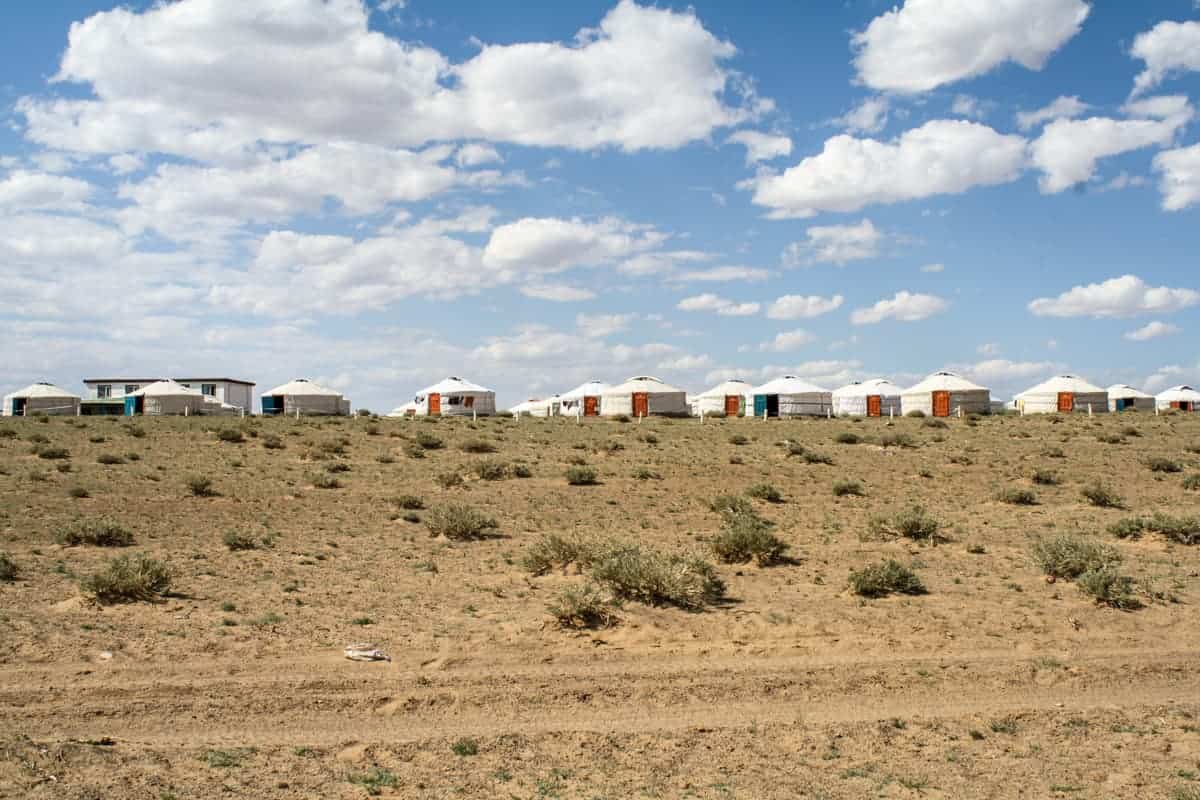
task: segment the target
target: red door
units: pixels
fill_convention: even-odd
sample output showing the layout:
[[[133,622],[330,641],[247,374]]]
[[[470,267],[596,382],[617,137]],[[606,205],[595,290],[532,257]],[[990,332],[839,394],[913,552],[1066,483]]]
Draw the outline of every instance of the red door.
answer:
[[[648,393],[634,393],[632,397],[633,413],[635,417],[643,417],[648,416]]]
[[[881,417],[881,396],[877,395],[872,395],[867,397],[867,415],[870,417]]]
[[[1057,396],[1057,410],[1061,413],[1069,413],[1073,411],[1073,393],[1065,392],[1060,392]]]
[[[932,408],[934,417],[950,417],[950,392],[946,391],[936,391],[932,393]]]
[[[428,414],[432,416],[440,416],[441,412],[441,398],[440,394],[435,393],[428,396]]]
[[[725,398],[725,405],[724,412],[727,417],[737,417],[741,409],[740,397],[736,395],[727,395]]]
[[[584,401],[584,416],[593,417],[598,415],[598,398],[594,396],[585,396]]]

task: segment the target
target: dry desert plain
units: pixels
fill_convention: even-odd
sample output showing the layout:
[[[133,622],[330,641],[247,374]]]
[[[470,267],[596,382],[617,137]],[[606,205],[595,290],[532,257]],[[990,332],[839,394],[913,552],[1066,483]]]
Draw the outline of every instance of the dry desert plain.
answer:
[[[0,796],[16,798],[688,798],[1200,798],[1200,547],[1195,547],[1200,475],[1200,417],[1131,415],[920,420],[608,420],[184,419],[55,418],[0,421],[0,549],[16,572],[0,584]],[[532,564],[565,548],[627,554],[704,582],[690,609],[618,582],[605,556]],[[113,559],[144,554],[169,569],[170,587],[132,602],[98,601],[92,580]],[[1109,561],[1100,602],[1067,577],[1050,582],[1033,549],[1062,535]],[[737,516],[711,507],[721,498],[789,548],[770,563],[722,563],[712,547]],[[848,586],[852,572],[888,559],[912,571],[927,591],[863,597]],[[581,610],[606,627],[566,627],[546,610],[583,585],[628,599]],[[465,507],[496,523],[475,537],[431,536]],[[916,504],[936,526],[907,537],[886,520]],[[358,663],[342,656],[349,642],[375,642],[392,660]],[[1082,493],[1099,481],[1120,507],[1095,506]],[[744,496],[762,483],[778,491],[781,503]],[[1168,514],[1172,525],[1143,526],[1114,523]],[[568,484],[571,469],[595,472],[595,485]]]

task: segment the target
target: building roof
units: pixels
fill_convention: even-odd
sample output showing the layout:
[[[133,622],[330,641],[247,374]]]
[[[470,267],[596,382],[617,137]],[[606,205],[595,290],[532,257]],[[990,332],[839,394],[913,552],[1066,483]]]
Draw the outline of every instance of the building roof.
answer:
[[[986,387],[980,386],[954,373],[946,371],[940,371],[932,374],[917,384],[905,390],[904,393],[913,393],[939,391],[987,391]]]
[[[609,389],[609,385],[597,380],[590,380],[559,396],[561,401],[571,401],[580,399],[589,396],[599,396]]]
[[[201,382],[224,383],[231,383],[254,387],[256,384],[255,382],[225,377],[195,377],[187,378],[181,377],[174,380],[182,383],[187,382]]]
[[[1111,398],[1124,398],[1153,399],[1153,396],[1126,384],[1115,384],[1110,386],[1106,390]]]
[[[484,387],[456,376],[450,376],[439,382],[420,391],[418,395],[425,396],[431,394],[482,393],[487,393],[493,391]]]
[[[875,395],[899,395],[901,391],[899,387],[887,379],[877,378],[864,381],[854,381],[833,391],[833,397],[865,397]]]
[[[1159,393],[1156,397],[1159,401],[1170,402],[1177,402],[1181,401],[1192,402],[1200,402],[1200,392],[1189,385],[1179,385],[1167,389]]]
[[[118,377],[116,378],[86,378],[81,381],[86,384],[95,383],[130,384],[146,385],[163,380],[161,377],[144,377],[140,378]]]
[[[38,382],[5,396],[9,398],[55,398],[79,400],[79,396],[65,390],[53,384],[46,382]]]
[[[654,394],[659,393],[684,393],[684,390],[666,383],[660,379],[652,376],[636,376],[628,379],[623,383],[616,386],[608,387],[603,394],[610,395],[622,395],[638,393]]]
[[[722,397],[734,395],[745,395],[751,392],[752,386],[747,382],[740,379],[730,379],[718,384],[699,394],[692,397],[691,399]]]
[[[296,379],[263,393],[269,396],[285,395],[290,396],[312,396],[316,395],[327,396],[342,396],[341,392],[323,387],[306,379]]]
[[[819,393],[829,394],[829,391],[806,381],[798,377],[790,375],[786,375],[774,379],[754,388],[751,392],[755,395],[789,395]]]
[[[176,381],[168,379],[158,381],[145,386],[134,392],[130,396],[154,397],[171,396],[190,396],[203,397],[199,391],[184,386]]]
[[[388,417],[399,417],[406,416],[409,411],[415,412],[417,409],[417,403],[410,401],[397,407],[387,414]]]
[[[1016,395],[1017,399],[1030,395],[1043,394],[1071,393],[1076,394],[1096,394],[1105,393],[1105,390],[1077,376],[1071,375],[1057,375]]]

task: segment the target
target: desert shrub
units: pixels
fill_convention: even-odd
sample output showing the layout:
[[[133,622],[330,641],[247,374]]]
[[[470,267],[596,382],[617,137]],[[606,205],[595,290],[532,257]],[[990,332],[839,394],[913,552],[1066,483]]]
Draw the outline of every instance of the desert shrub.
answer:
[[[335,475],[328,472],[322,473],[312,473],[308,476],[308,480],[314,488],[321,489],[336,489],[342,487],[342,483]]]
[[[524,479],[533,477],[533,472],[531,467],[526,464],[518,464],[511,465],[511,474],[517,478]]]
[[[18,434],[16,430],[10,428],[4,427],[6,428],[0,428],[0,439],[12,439],[17,438]]]
[[[111,604],[153,600],[169,592],[172,580],[169,568],[163,563],[144,554],[121,555],[109,561],[103,569],[85,578],[82,582],[83,589],[94,596],[101,604]]]
[[[1182,472],[1183,467],[1180,463],[1167,458],[1159,457],[1151,457],[1145,461],[1145,464],[1150,471],[1164,473],[1177,473]]]
[[[564,587],[547,605],[547,610],[561,627],[576,629],[592,629],[609,627],[618,621],[613,609],[613,602],[599,585],[592,582]]]
[[[884,539],[905,538],[917,541],[935,542],[939,537],[940,523],[930,515],[920,505],[913,505],[911,508],[893,513],[873,516],[868,523],[868,531],[873,538]]]
[[[483,480],[496,481],[503,480],[509,477],[510,469],[508,465],[502,462],[486,459],[475,463],[474,470],[477,476]]]
[[[351,465],[345,462],[335,461],[325,465],[325,471],[329,473],[344,473],[352,471]]]
[[[264,449],[275,450],[284,449],[285,445],[281,438],[274,434],[268,434],[262,438],[262,445]]]
[[[641,441],[647,444],[654,445],[659,443],[659,438],[655,434],[651,433],[646,433],[639,437]]]
[[[251,535],[247,533],[238,531],[230,530],[225,533],[222,538],[223,544],[231,551],[238,551],[253,550],[258,548],[259,542]]]
[[[835,441],[840,444],[853,445],[857,444],[861,441],[859,436],[857,434],[850,432],[841,432],[835,437]]]
[[[1032,482],[1038,485],[1056,485],[1060,482],[1057,474],[1050,470],[1038,468],[1033,471],[1031,478]]]
[[[1124,539],[1133,538],[1140,538],[1145,530],[1145,523],[1141,518],[1133,517],[1120,520],[1112,524],[1108,528],[1108,532],[1118,538]]]
[[[652,605],[670,605],[689,610],[697,610],[717,601],[723,596],[725,587],[712,565],[701,558],[665,553],[636,546],[630,546],[616,550],[594,565],[593,574],[595,580],[608,588],[619,599],[632,600]]]
[[[835,461],[828,455],[813,451],[806,451],[803,455],[804,461],[809,464],[816,464],[833,465]]]
[[[964,466],[969,466],[973,464],[973,460],[968,456],[964,454],[955,454],[948,458],[948,463]]]
[[[912,448],[917,446],[911,436],[906,433],[900,432],[886,432],[880,436],[879,443],[882,448]]]
[[[614,546],[609,543],[598,541],[588,541],[578,537],[551,533],[545,534],[526,550],[521,562],[523,568],[536,575],[544,574],[556,566],[563,567],[569,564],[577,564],[582,567],[591,566]]]
[[[1142,435],[1141,431],[1133,425],[1126,425],[1121,428],[1120,432],[1123,436],[1132,437],[1141,437]]]
[[[496,520],[468,506],[462,505],[448,505],[433,510],[426,514],[424,521],[431,536],[443,536],[448,539],[459,541],[473,540],[484,538],[488,532],[499,527]]]
[[[403,510],[421,510],[425,508],[424,500],[419,496],[404,494],[406,495],[400,495],[392,499],[392,504]]]
[[[400,786],[400,780],[395,774],[388,770],[378,766],[375,766],[365,772],[361,773],[352,773],[347,778],[348,782],[362,787],[369,796],[380,796],[383,788],[394,788]]]
[[[603,445],[603,449],[608,453],[611,454],[625,450],[625,444],[619,441],[614,440],[610,440]]]
[[[753,485],[746,490],[746,495],[750,497],[772,503],[783,503],[783,495],[777,488],[770,484],[763,483]]]
[[[1186,490],[1200,490],[1200,473],[1197,473],[1186,476],[1182,481],[1181,485]]]
[[[893,559],[888,559],[879,563],[867,565],[850,573],[849,584],[852,591],[861,596],[871,598],[881,597],[894,593],[916,595],[926,593],[926,588],[915,571]]]
[[[147,434],[144,428],[135,424],[132,424],[125,426],[124,431],[130,436],[134,438],[144,438]]]
[[[141,460],[141,454],[134,452],[128,452],[125,456],[126,460],[133,462],[137,462]]]
[[[927,415],[922,411],[918,409],[913,409],[906,413],[905,416],[911,418],[923,418]]]
[[[1114,433],[1102,433],[1097,436],[1098,441],[1105,444],[1116,445],[1123,444],[1125,440],[1120,434]]]
[[[365,431],[368,436],[379,436],[381,432],[380,425],[372,423],[365,426]],[[361,412],[362,410],[360,408],[360,416],[362,416]]]
[[[389,453],[382,453],[377,455],[375,460],[381,464],[393,464],[396,460],[394,456]]]
[[[493,444],[485,440],[477,439],[464,441],[459,447],[465,452],[472,454],[491,454],[497,452],[497,447]]]
[[[750,444],[750,439],[744,435],[740,434],[735,434],[729,437],[729,443],[737,446],[742,446]]]
[[[199,475],[195,475],[185,479],[185,485],[193,496],[200,497],[214,497],[219,494],[213,487],[211,479],[205,476]]]
[[[57,543],[66,546],[90,545],[102,547],[126,547],[134,544],[134,536],[129,530],[111,520],[100,519],[85,521],[74,526],[59,529],[54,536]]]
[[[414,440],[418,446],[424,450],[436,450],[441,449],[445,446],[443,440],[433,434],[423,431],[416,433]]]
[[[424,448],[420,445],[414,442],[405,446],[404,452],[407,457],[414,459],[423,459],[426,457]]]
[[[217,431],[216,436],[219,441],[227,443],[241,443],[245,441],[245,437],[241,430],[230,428],[224,428]]]
[[[68,449],[60,447],[42,447],[37,449],[36,453],[39,458],[47,460],[61,460],[70,458],[70,453]]]
[[[50,440],[46,435],[39,433],[32,433],[26,437],[28,442],[35,445],[42,444],[48,444]]]
[[[743,496],[731,495],[718,495],[709,501],[709,508],[713,511],[725,514],[748,514],[753,513],[754,509],[752,504]]]
[[[0,581],[7,582],[15,581],[19,575],[20,571],[19,567],[7,553],[0,551]]]
[[[949,427],[947,422],[942,419],[929,417],[923,419],[921,423],[922,427],[937,429],[945,429]]]
[[[449,490],[464,485],[464,480],[460,474],[453,472],[443,472],[435,476],[434,481],[443,489]]]
[[[104,465],[117,465],[126,463],[124,457],[117,454],[107,453],[102,453],[97,458],[97,463]]]
[[[797,442],[788,442],[786,445],[786,455],[789,457],[803,457],[806,452],[806,448],[801,444]]]
[[[451,744],[451,751],[456,755],[462,757],[474,756],[478,754],[478,744],[475,740],[467,738],[462,738]]]
[[[1134,580],[1129,576],[1120,574],[1114,566],[1110,565],[1082,573],[1077,580],[1077,584],[1081,591],[1100,604],[1123,610],[1131,610],[1142,607],[1142,602],[1133,594]]]
[[[1109,488],[1098,481],[1082,489],[1081,495],[1093,506],[1105,508],[1119,508],[1123,507],[1123,503],[1122,498]]]
[[[572,466],[566,470],[565,475],[567,483],[574,486],[594,485],[598,483],[598,473],[594,468],[583,466]]]
[[[1014,505],[1021,505],[1030,506],[1037,505],[1037,498],[1035,493],[1030,490],[1011,487],[1002,490],[997,494],[996,499],[1001,502]]]
[[[1200,544],[1200,517],[1176,517],[1160,512],[1155,512],[1151,517],[1143,521],[1144,527],[1148,530],[1161,534],[1170,540],[1179,544],[1190,545]]]
[[[849,496],[863,496],[864,492],[861,482],[850,480],[841,480],[835,482],[832,489],[834,496],[838,497]]]
[[[632,478],[639,480],[661,480],[662,478],[661,474],[645,467],[641,467],[634,470],[632,474]]]
[[[89,490],[81,486],[76,486],[70,488],[68,493],[70,497],[77,499],[85,499],[90,497],[90,493]]]
[[[629,423],[632,421],[630,416],[625,414],[617,414],[612,419],[619,423]]]
[[[1117,565],[1121,560],[1121,553],[1111,546],[1090,541],[1071,534],[1061,534],[1048,539],[1042,539],[1035,543],[1032,550],[1033,561],[1046,575],[1056,578],[1074,579],[1086,572]]]
[[[752,514],[735,514],[727,517],[725,526],[711,541],[711,547],[714,554],[720,561],[727,564],[744,563],[754,560],[759,566],[768,566],[779,562],[789,546],[772,532],[770,523]]]

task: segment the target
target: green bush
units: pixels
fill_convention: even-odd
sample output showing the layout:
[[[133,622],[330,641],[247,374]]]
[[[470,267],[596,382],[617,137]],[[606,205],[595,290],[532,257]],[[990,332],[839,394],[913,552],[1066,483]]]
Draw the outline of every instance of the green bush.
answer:
[[[219,494],[213,487],[211,479],[205,476],[195,475],[186,479],[185,485],[193,496],[200,497],[215,497]]]
[[[1113,565],[1087,571],[1078,577],[1077,584],[1082,592],[1093,598],[1097,603],[1123,610],[1133,610],[1141,607],[1142,603],[1133,593],[1134,581],[1131,577],[1119,574]]]
[[[1151,531],[1161,534],[1171,541],[1179,544],[1188,545],[1200,544],[1200,517],[1188,517],[1182,516],[1176,517],[1160,512],[1155,512],[1150,518],[1143,521],[1145,528]]]
[[[806,449],[803,445],[797,442],[786,443],[786,455],[789,457],[801,457],[805,455]]]
[[[905,538],[916,541],[936,542],[939,537],[940,523],[930,515],[918,504],[906,510],[874,516],[868,521],[868,532],[873,538],[882,539]]]
[[[744,435],[740,434],[735,434],[729,437],[729,443],[737,446],[742,446],[750,444],[750,439]]]
[[[769,566],[779,562],[789,546],[774,534],[769,523],[752,514],[735,514],[728,517],[724,528],[711,540],[711,547],[717,559],[727,564],[744,563],[752,560],[760,566]]]
[[[462,505],[449,505],[432,510],[427,514],[424,521],[432,537],[443,536],[448,539],[459,541],[482,539],[492,530],[499,528],[496,520],[468,506]]]
[[[861,483],[853,480],[841,480],[834,483],[832,491],[835,497],[852,496],[864,496],[864,491]]]
[[[921,423],[922,427],[937,429],[946,429],[949,427],[947,422],[945,420],[938,418],[924,418]]]
[[[632,421],[630,416],[625,414],[618,414],[611,418],[618,423],[629,423]]]
[[[5,582],[10,582],[15,581],[19,574],[20,570],[18,566],[8,554],[0,551],[0,581]]]
[[[598,473],[594,468],[582,466],[572,466],[567,469],[565,475],[568,484],[574,486],[594,485],[598,483]]]
[[[882,448],[912,448],[916,447],[916,443],[909,434],[900,432],[886,432],[880,436],[879,444]]]
[[[1049,486],[1056,485],[1060,482],[1057,474],[1050,470],[1038,468],[1033,471],[1031,478],[1032,482],[1038,485],[1045,485]]]
[[[514,477],[521,479],[525,479],[533,477],[533,473],[532,468],[525,464],[514,464],[511,468],[511,472]]]
[[[391,503],[401,509],[408,510],[421,510],[426,507],[422,498],[418,496],[408,494],[396,496]]]
[[[632,478],[639,480],[661,480],[662,478],[661,474],[645,467],[641,467],[634,470],[632,474]]]
[[[111,520],[101,519],[87,521],[72,527],[59,529],[54,536],[57,543],[67,546],[89,545],[103,547],[126,547],[134,544],[134,536],[129,530]]]
[[[746,491],[746,495],[753,498],[776,504],[784,502],[782,493],[777,488],[770,484],[764,483],[761,483],[750,486]]]
[[[1200,490],[1200,473],[1196,473],[1187,476],[1183,479],[1181,484],[1184,489],[1189,491]]]
[[[247,533],[231,530],[224,534],[222,540],[225,546],[231,551],[238,551],[253,550],[258,548],[259,543],[253,536]]]
[[[217,431],[216,436],[219,441],[227,443],[241,443],[246,440],[241,430],[230,428],[224,428]]]
[[[437,450],[444,448],[444,442],[439,437],[424,431],[416,433],[415,440],[416,444],[424,450]]]
[[[125,459],[117,454],[106,453],[98,455],[97,459],[97,463],[104,465],[117,465],[125,463]]]
[[[1108,528],[1108,532],[1120,539],[1135,538],[1140,538],[1145,530],[1145,522],[1140,518],[1134,517],[1120,520],[1112,524]]]
[[[422,448],[418,443],[410,443],[404,447],[404,452],[407,457],[414,459],[423,459],[426,457],[424,448]]]
[[[353,773],[346,778],[348,782],[362,787],[369,796],[380,796],[383,788],[394,788],[400,785],[399,778],[392,772],[379,766],[375,766],[363,773]],[[434,419],[428,417],[424,419]]]
[[[1120,434],[1114,433],[1103,433],[1097,436],[1098,441],[1105,444],[1116,445],[1123,444],[1125,440]]]
[[[482,480],[495,481],[503,480],[508,478],[510,473],[508,465],[498,461],[485,459],[475,463],[474,470],[477,476]]]
[[[459,446],[464,452],[472,454],[492,454],[497,452],[497,447],[493,444],[487,441],[479,439],[475,439],[465,441]]]
[[[831,456],[813,451],[806,451],[803,455],[804,461],[809,464],[816,464],[833,465],[834,461]]]
[[[60,447],[41,447],[36,450],[37,456],[42,459],[49,460],[62,460],[70,458],[70,453],[68,449]]]
[[[576,629],[593,629],[609,627],[617,621],[612,599],[595,583],[588,582],[583,584],[564,587],[547,605],[547,610],[561,627]]]
[[[1148,469],[1153,472],[1168,473],[1177,473],[1182,472],[1183,468],[1181,464],[1168,458],[1158,457],[1153,457],[1146,460],[1145,463]]]
[[[342,487],[342,482],[334,475],[327,472],[323,473],[313,473],[308,476],[309,481],[314,488],[321,489],[336,489]]]
[[[730,495],[718,495],[709,502],[709,506],[712,511],[725,514],[748,514],[753,513],[754,508],[748,499],[742,496],[729,494]]]
[[[13,439],[17,438],[18,434],[16,430],[10,428],[4,427],[6,428],[0,428],[0,439]]]
[[[463,738],[458,740],[451,745],[451,749],[454,754],[461,757],[473,756],[478,754],[478,744],[474,739]]]
[[[1123,508],[1123,499],[1113,491],[1100,482],[1097,481],[1082,490],[1081,494],[1091,505],[1104,508]]]
[[[1035,493],[1029,490],[1011,487],[1000,491],[996,497],[998,501],[1009,504],[1030,506],[1037,505],[1037,498]]]
[[[888,559],[876,564],[872,564],[851,572],[849,578],[849,584],[852,591],[861,596],[871,598],[881,597],[894,593],[913,595],[926,594],[926,588],[916,572],[893,559]]]
[[[1110,546],[1086,540],[1072,534],[1061,534],[1048,539],[1039,540],[1033,547],[1032,554],[1034,562],[1046,575],[1056,578],[1074,579],[1086,572],[1103,569],[1119,564],[1122,558],[1119,551]]]
[[[139,425],[132,424],[125,426],[124,431],[130,436],[138,439],[146,437],[147,434],[145,429]]]
[[[91,496],[89,490],[81,486],[75,486],[68,491],[70,497],[77,499],[85,499]]]
[[[462,476],[454,472],[443,472],[435,476],[434,480],[441,488],[447,490],[462,486],[464,483]]]
[[[853,445],[857,444],[861,441],[859,436],[857,434],[850,432],[841,432],[835,437],[835,441],[840,444]]]
[[[923,418],[927,415],[924,412],[918,409],[914,409],[906,413],[905,416],[911,418]]]
[[[166,565],[144,554],[121,555],[111,560],[104,569],[85,578],[82,582],[83,589],[94,596],[101,605],[153,600],[169,592],[172,580],[170,570]]]
[[[262,438],[262,445],[264,449],[273,450],[285,449],[286,446],[279,436],[272,434],[268,434]]]
[[[576,564],[582,567],[590,567],[606,553],[612,546],[606,542],[586,541],[577,537],[551,533],[545,534],[536,542],[528,548],[521,562],[524,568],[535,575],[544,574],[556,566],[563,567],[569,564]]]
[[[664,553],[635,546],[628,546],[612,553],[593,567],[593,578],[608,588],[618,599],[631,600],[653,605],[670,605],[689,610],[699,610],[723,597],[725,586],[712,565],[701,558]]]

